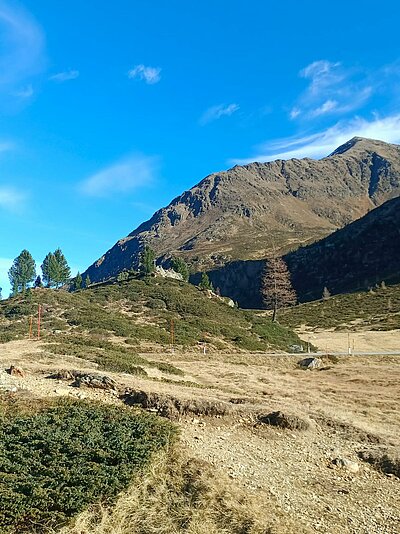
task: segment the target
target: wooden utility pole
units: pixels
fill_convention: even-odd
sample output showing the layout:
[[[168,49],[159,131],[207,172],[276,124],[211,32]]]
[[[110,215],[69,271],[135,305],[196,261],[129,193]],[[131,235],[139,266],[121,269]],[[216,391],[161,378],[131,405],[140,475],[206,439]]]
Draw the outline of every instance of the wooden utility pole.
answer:
[[[171,344],[172,352],[174,352],[175,333],[174,330],[174,321],[172,318],[170,324],[170,328]]]
[[[39,303],[38,308],[38,314],[37,331],[37,339],[40,340],[41,326],[41,306]]]
[[[31,314],[30,318],[29,327],[29,339],[32,339],[32,335],[33,321],[33,317]]]

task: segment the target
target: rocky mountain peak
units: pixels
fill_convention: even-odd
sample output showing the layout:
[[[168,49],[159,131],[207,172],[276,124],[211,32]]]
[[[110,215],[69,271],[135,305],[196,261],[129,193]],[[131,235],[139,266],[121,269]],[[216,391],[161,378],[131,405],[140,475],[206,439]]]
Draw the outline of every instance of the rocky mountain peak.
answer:
[[[344,154],[348,152],[376,152],[379,154],[383,155],[393,151],[398,152],[400,151],[400,146],[388,143],[378,140],[355,136],[351,139],[337,148],[337,149],[328,156],[329,157],[340,155]]]
[[[172,255],[182,256],[196,270],[203,270],[235,260],[261,259],[267,256],[272,246],[283,253],[326,236],[352,222],[386,201],[400,195],[400,146],[355,136],[322,160],[302,159],[280,160],[267,163],[255,163],[244,166],[237,165],[226,171],[209,175],[198,184],[175,199],[166,207],[159,210],[152,217],[120,241],[86,271],[92,281],[101,281],[117,274],[124,269],[138,268],[140,248],[146,243],[154,249],[160,262],[167,262]]]

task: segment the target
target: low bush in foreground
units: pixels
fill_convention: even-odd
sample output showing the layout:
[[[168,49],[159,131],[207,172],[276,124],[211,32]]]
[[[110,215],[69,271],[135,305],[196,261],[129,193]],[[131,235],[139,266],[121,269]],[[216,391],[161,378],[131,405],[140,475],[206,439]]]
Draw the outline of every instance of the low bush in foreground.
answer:
[[[33,413],[11,409],[4,401],[0,407],[0,533],[45,532],[61,526],[95,502],[109,502],[132,481],[133,475],[148,464],[154,452],[167,445],[176,433],[174,427],[168,422],[142,412],[90,403],[60,401],[49,406],[43,405]]]

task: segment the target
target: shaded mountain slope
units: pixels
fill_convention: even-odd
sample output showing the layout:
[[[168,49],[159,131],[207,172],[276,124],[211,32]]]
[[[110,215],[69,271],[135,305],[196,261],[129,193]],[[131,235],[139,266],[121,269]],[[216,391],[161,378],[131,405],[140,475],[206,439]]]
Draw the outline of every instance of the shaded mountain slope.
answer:
[[[308,302],[283,311],[280,316],[280,322],[293,328],[304,326],[312,328],[318,328],[353,331],[372,330],[383,331],[400,329],[400,283],[395,285],[374,287],[372,290],[347,294],[336,295],[324,300]]]
[[[333,294],[349,292],[366,289],[380,282],[393,283],[400,281],[400,197],[386,202],[363,217],[323,239],[290,253],[285,256],[291,275],[293,285],[301,302],[318,299],[322,296],[324,286]],[[208,274],[215,286],[220,288],[222,293],[238,301],[241,306],[256,308],[263,306],[260,294],[260,279],[266,261],[257,261],[233,262],[222,268],[213,270]]]
[[[105,280],[124,269],[137,268],[140,248],[147,242],[156,252],[162,262],[174,254],[180,255],[192,264],[194,270],[201,270],[236,260],[264,258],[273,245],[282,251],[294,250],[299,244],[317,240],[361,217],[371,209],[400,194],[400,146],[355,137],[328,157],[318,161],[307,158],[237,166],[227,171],[210,175],[194,187],[172,201],[168,206],[157,211],[150,220],[144,223],[125,238],[119,241],[84,273],[93,281]]]
[[[286,257],[287,262],[292,275],[292,280],[302,300],[313,300],[321,297],[325,285],[332,294],[342,293],[367,288],[383,281],[390,283],[400,280],[400,197],[389,201],[369,213],[359,220],[336,232],[324,239],[311,245],[297,250]]]

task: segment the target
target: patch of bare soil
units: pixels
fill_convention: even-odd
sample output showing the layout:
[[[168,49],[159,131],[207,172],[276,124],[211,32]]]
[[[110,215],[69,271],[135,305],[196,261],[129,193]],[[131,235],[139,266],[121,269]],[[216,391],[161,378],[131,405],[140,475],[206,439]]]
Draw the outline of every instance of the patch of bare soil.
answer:
[[[190,455],[225,472],[239,485],[262,500],[276,518],[276,532],[282,534],[289,531],[285,524],[296,524],[296,532],[319,532],[333,534],[398,534],[400,530],[400,482],[398,476],[398,449],[400,445],[400,357],[340,357],[336,359],[323,359],[322,369],[302,370],[297,364],[300,357],[292,356],[234,355],[154,354],[157,359],[175,364],[185,371],[184,382],[168,381],[171,377],[144,378],[116,373],[107,373],[117,384],[120,392],[141,392],[137,401],[145,399],[150,410],[157,410],[166,401],[182,430],[181,440]],[[1,372],[0,383],[13,384],[39,395],[80,395],[115,403],[123,402],[115,393],[101,390],[74,388],[67,382],[44,378],[52,372],[62,369],[76,369],[89,372],[97,371],[93,364],[80,359],[47,355],[38,343],[14,342],[0,346],[0,366],[5,369],[12,365],[22,367],[26,373],[25,379]],[[278,426],[271,425],[262,418],[275,413]],[[211,411],[214,405],[232,406],[226,412]],[[206,406],[207,410],[201,411],[198,406]],[[167,409],[164,415],[172,416]],[[213,413],[214,417],[202,414]]]

